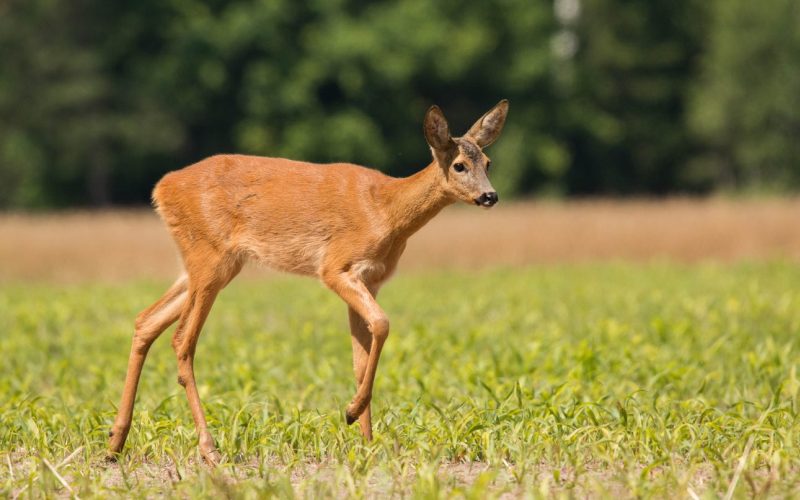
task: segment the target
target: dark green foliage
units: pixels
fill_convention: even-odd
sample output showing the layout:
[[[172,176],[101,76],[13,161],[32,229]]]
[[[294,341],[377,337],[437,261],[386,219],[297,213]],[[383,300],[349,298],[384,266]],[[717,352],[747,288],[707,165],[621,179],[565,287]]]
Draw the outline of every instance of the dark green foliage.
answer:
[[[692,117],[693,126],[709,146],[708,155],[697,160],[691,171],[692,175],[711,183],[723,184],[729,188],[786,191],[799,189],[800,182],[800,4],[793,0],[773,0],[765,3],[742,0],[728,0],[715,2],[714,21],[701,82],[697,86]]]
[[[564,118],[564,136],[574,159],[565,181],[567,189],[574,193],[646,193],[661,194],[695,187],[680,177],[692,150],[693,138],[685,127],[686,97],[693,75],[697,72],[696,55],[701,51],[701,36],[706,26],[706,2],[695,0],[659,0],[647,2],[628,2],[616,0],[585,0],[583,14],[577,27],[577,33],[582,46],[576,55],[574,80],[558,111]]]
[[[237,152],[320,161],[349,161],[369,165],[394,175],[405,175],[425,165],[430,157],[420,131],[423,112],[433,102],[443,107],[456,134],[464,131],[478,116],[501,98],[511,99],[511,114],[504,135],[491,152],[497,166],[496,187],[505,194],[544,192],[566,194],[662,193],[756,186],[784,190],[798,187],[798,82],[800,75],[798,7],[791,0],[745,1],[656,0],[642,3],[622,0],[580,0],[578,12],[564,14],[565,1],[498,0],[479,2],[405,0],[370,2],[351,0],[297,2],[288,0],[215,2],[184,0],[101,2],[97,0],[12,0],[0,6],[0,207],[72,206],[146,202],[153,183],[164,173],[218,152]]]

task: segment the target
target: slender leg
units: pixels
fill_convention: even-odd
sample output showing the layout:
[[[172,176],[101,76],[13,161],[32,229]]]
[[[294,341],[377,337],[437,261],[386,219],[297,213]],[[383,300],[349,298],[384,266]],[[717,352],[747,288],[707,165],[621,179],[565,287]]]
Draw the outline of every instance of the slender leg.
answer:
[[[200,332],[219,290],[212,287],[205,287],[190,291],[189,304],[181,317],[179,325],[173,337],[172,344],[178,360],[178,383],[184,387],[192,414],[199,440],[199,448],[204,459],[211,465],[215,465],[219,463],[220,456],[215,447],[212,436],[209,432],[197,389],[193,368],[194,355]]]
[[[350,323],[353,358],[353,368],[357,386],[360,386],[363,381],[365,373],[372,342],[372,336],[365,322],[356,312],[352,307],[348,307],[349,323]],[[371,410],[369,402],[359,418],[360,428],[363,436],[368,441],[372,441],[371,414]]]
[[[363,379],[360,383],[356,393],[346,410],[346,420],[349,425],[361,416],[368,406],[371,400],[375,374],[383,345],[389,333],[389,322],[387,317],[363,282],[349,273],[324,274],[323,280],[334,291],[365,321],[368,330],[372,336],[371,346],[367,358]]]
[[[143,365],[150,347],[155,340],[168,327],[177,320],[186,301],[187,277],[182,275],[158,301],[138,315],[128,365],[124,389],[116,418],[109,436],[109,457],[112,458],[122,450],[130,429],[136,392]]]
[[[192,414],[199,440],[199,447],[201,454],[209,465],[217,465],[220,460],[220,455],[215,446],[213,438],[209,431],[198,392],[193,367],[194,357],[197,343],[202,327],[219,292],[241,269],[240,263],[227,276],[221,279],[217,277],[209,279],[191,277],[188,304],[181,316],[180,321],[172,340],[172,345],[177,357],[178,365],[178,383],[184,387]]]

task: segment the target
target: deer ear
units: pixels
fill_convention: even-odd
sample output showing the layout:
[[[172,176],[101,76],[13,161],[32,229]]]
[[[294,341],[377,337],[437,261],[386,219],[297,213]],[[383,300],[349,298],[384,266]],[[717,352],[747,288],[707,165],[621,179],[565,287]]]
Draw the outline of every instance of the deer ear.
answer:
[[[427,143],[434,149],[440,151],[446,151],[449,147],[452,141],[449,130],[448,124],[439,106],[433,105],[428,110],[425,116],[423,128]]]
[[[496,105],[479,119],[469,130],[466,135],[475,140],[476,144],[482,148],[489,146],[498,138],[503,128],[508,111],[509,105],[508,100],[503,99]]]

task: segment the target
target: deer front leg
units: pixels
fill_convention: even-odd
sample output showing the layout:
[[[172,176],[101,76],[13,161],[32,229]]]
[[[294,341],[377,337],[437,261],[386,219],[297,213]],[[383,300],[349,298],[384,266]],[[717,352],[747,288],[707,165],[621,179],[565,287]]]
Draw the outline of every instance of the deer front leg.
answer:
[[[346,421],[350,425],[363,414],[370,404],[375,375],[382,348],[389,333],[389,323],[388,318],[376,301],[365,284],[358,278],[348,273],[336,273],[323,276],[324,282],[346,302],[365,323],[368,331],[371,336],[371,344],[367,358],[363,378],[359,384],[357,391],[346,410]]]
[[[353,358],[353,368],[357,386],[360,386],[364,379],[369,354],[371,350],[372,340],[372,336],[365,322],[352,307],[348,307],[349,323],[350,323]],[[372,441],[371,415],[370,406],[369,402],[359,418],[360,427],[362,434],[367,441]]]

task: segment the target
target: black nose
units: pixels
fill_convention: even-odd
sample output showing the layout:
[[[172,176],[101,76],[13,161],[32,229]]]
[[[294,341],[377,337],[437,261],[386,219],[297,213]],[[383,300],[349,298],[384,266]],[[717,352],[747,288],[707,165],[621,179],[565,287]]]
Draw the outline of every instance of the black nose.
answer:
[[[477,200],[478,204],[485,206],[490,207],[497,203],[499,199],[497,192],[486,192],[481,195]]]

